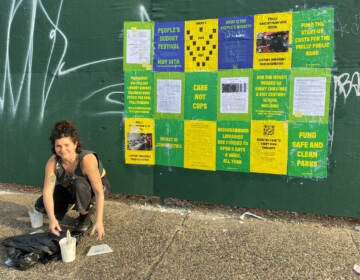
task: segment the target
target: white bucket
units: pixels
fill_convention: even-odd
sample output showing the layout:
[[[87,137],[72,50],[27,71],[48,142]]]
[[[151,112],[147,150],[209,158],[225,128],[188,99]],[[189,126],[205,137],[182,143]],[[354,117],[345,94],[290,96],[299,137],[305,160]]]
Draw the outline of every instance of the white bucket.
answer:
[[[35,209],[28,211],[32,228],[38,228],[42,226],[43,224],[43,214]]]
[[[61,254],[63,262],[71,262],[75,260],[76,254],[76,238],[74,237],[63,237],[59,242],[60,247],[61,251]]]

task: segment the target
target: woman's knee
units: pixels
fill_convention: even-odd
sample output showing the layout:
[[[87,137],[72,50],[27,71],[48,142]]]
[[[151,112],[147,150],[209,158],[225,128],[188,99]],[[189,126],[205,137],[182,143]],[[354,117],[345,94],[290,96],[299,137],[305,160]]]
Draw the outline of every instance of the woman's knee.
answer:
[[[45,214],[46,214],[46,210],[45,209],[43,200],[43,196],[40,196],[36,201],[34,207],[37,211],[42,213]]]
[[[90,182],[86,179],[81,177],[77,178],[76,178],[72,184],[73,186],[73,188],[76,193],[88,192],[89,190],[91,193],[91,186]]]

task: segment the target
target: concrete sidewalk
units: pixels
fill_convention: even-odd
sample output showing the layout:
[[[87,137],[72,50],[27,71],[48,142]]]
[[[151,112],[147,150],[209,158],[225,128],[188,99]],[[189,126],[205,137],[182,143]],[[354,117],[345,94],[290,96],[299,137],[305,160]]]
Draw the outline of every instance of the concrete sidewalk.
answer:
[[[353,265],[360,262],[360,232],[354,229],[355,224],[331,224],[318,221],[300,221],[261,216],[262,219],[229,211],[174,207],[165,207],[142,203],[106,200],[105,226],[106,234],[102,241],[97,241],[92,237],[86,236],[78,243],[76,260],[70,264],[56,261],[45,264],[39,264],[25,271],[20,271],[4,266],[7,257],[4,247],[0,247],[0,279],[73,279],[235,279],[360,279],[352,270]],[[39,194],[31,193],[0,192],[0,205],[2,213],[0,217],[0,241],[7,237],[32,232],[27,212]],[[113,249],[112,253],[88,257],[86,254],[91,245],[107,244]],[[76,213],[71,213],[63,222],[63,229],[72,226]],[[48,230],[46,220],[42,230]]]

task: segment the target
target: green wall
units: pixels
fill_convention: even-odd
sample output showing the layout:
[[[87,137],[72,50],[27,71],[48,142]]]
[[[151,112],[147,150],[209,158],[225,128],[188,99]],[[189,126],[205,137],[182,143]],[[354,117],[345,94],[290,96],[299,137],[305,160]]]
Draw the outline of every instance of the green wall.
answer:
[[[97,151],[107,169],[113,192],[120,193],[154,195],[249,207],[320,213],[334,215],[360,217],[360,210],[358,206],[360,173],[357,169],[360,156],[360,80],[359,75],[360,55],[358,48],[360,41],[360,3],[356,0],[301,0],[274,0],[270,2],[261,0],[236,0],[218,1],[214,0],[150,1],[131,0],[25,1],[1,0],[0,8],[0,182],[23,184],[41,187],[44,165],[50,154],[49,131],[54,122],[60,119],[72,119],[77,125],[85,147]],[[123,21],[174,21],[288,11],[294,11],[332,6],[335,11],[335,56],[330,104],[328,178],[324,180],[305,179],[274,175],[249,174],[230,172],[210,172],[160,166],[132,166],[124,164],[123,105],[123,73],[122,66],[123,44]]]

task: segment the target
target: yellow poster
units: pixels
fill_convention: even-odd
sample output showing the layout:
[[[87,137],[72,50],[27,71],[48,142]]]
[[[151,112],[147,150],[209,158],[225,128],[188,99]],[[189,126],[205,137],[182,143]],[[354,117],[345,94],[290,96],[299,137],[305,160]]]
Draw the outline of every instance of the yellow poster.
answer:
[[[147,118],[126,118],[125,121],[125,164],[139,164],[154,165],[155,161],[155,155],[153,147],[156,145],[153,141],[155,139],[154,134],[154,120]]]
[[[290,12],[280,13],[260,14],[254,16],[254,54],[253,69],[286,69],[291,68],[292,48],[291,50],[292,38],[292,13]]]
[[[288,123],[285,121],[274,121],[270,120],[264,121],[258,120],[260,121],[253,120],[251,123],[251,134],[250,157],[250,172],[286,175],[287,171],[288,141]]]
[[[215,171],[216,167],[216,121],[198,121],[186,120],[184,126],[184,167],[191,169],[208,170]]]
[[[208,19],[204,20],[195,20],[185,21],[185,72],[198,71],[216,71],[218,67],[218,19]]]

